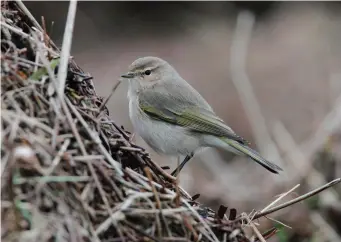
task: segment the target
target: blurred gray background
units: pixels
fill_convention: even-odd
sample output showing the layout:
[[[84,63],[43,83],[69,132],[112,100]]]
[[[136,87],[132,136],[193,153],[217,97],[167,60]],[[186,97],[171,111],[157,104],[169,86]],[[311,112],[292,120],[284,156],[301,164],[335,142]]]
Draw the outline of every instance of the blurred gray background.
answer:
[[[126,2],[79,2],[73,38],[72,54],[79,65],[93,76],[96,89],[100,96],[107,96],[121,74],[125,72],[129,64],[139,57],[150,55],[161,57],[173,65],[183,77],[203,95],[219,116],[225,120],[236,132],[253,143],[253,147],[257,148],[250,123],[254,120],[249,120],[232,80],[230,68],[232,42],[238,14],[243,10],[247,10],[254,15],[255,20],[248,48],[246,63],[246,71],[259,104],[271,137],[274,124],[278,121],[282,122],[297,144],[301,144],[312,137],[322,121],[330,111],[341,92],[341,3],[297,2]],[[284,192],[305,178],[288,172],[292,163],[280,162],[286,172],[280,177],[271,174],[259,166],[245,159],[234,159],[231,155],[209,150],[197,155],[184,170],[180,178],[181,185],[192,194],[201,193],[200,201],[215,208],[220,204],[246,211],[263,208],[279,194]],[[49,35],[61,47],[68,6],[68,2],[39,2],[24,2],[38,20],[44,15]],[[113,120],[128,130],[133,131],[128,115],[127,83],[122,83],[109,102],[108,107]],[[286,218],[292,227],[299,228],[296,232],[301,235],[313,233],[313,228],[303,221],[310,220],[305,206],[301,204],[289,209]],[[159,164],[175,167],[177,159],[158,156],[151,151],[153,157]],[[140,137],[136,137],[136,143],[150,150]],[[341,176],[339,164],[334,174]],[[51,21],[55,24],[51,31]]]

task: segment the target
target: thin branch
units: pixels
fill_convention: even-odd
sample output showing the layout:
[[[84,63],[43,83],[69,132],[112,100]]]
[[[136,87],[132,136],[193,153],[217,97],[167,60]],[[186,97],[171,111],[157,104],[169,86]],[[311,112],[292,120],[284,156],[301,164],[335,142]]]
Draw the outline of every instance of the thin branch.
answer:
[[[106,99],[106,100],[102,102],[101,106],[99,107],[98,116],[104,108],[107,103],[110,99],[113,94],[116,90],[121,82],[122,81],[118,81],[114,86],[112,89],[111,93],[109,95]]]
[[[20,0],[16,0],[17,5],[20,7],[25,14],[32,22],[38,30],[43,31],[43,29],[38,22],[31,13],[26,7],[22,1]]]
[[[67,74],[71,47],[72,41],[75,18],[77,7],[77,0],[73,0],[71,1],[70,2],[69,9],[67,17],[62,46],[61,53],[60,63],[58,73],[59,93],[64,95],[64,91]]]
[[[281,195],[267,206],[263,209],[262,208],[261,212],[265,212],[266,211],[271,207],[273,206],[286,196],[290,193],[292,192],[300,186],[300,184],[297,185],[293,187],[293,188],[286,192]]]
[[[282,209],[290,206],[297,203],[307,199],[329,188],[341,182],[341,178],[338,178],[318,188],[303,195],[289,201],[277,206],[260,213],[256,214],[253,218],[253,220],[267,215]]]
[[[52,49],[47,47],[41,43],[36,41],[33,37],[28,34],[25,33],[20,29],[13,27],[2,21],[0,21],[0,26],[1,24],[4,28],[5,27],[11,31],[23,37],[24,38],[28,39],[34,42],[38,45],[42,47],[43,48],[48,51],[55,56],[59,56],[59,54],[55,51]]]
[[[261,242],[266,242],[264,238],[255,225],[247,215],[246,213],[242,213],[242,215],[247,221],[249,225],[250,223],[250,225],[257,237]]]
[[[114,160],[112,157],[104,147],[98,135],[99,134],[95,134],[94,131],[91,130],[88,125],[83,118],[79,113],[77,110],[69,100],[70,99],[66,98],[66,101],[70,108],[86,130],[87,130],[87,132],[92,139],[99,147],[102,153],[108,161],[114,168],[120,176],[123,176],[123,173],[121,169],[121,164]]]

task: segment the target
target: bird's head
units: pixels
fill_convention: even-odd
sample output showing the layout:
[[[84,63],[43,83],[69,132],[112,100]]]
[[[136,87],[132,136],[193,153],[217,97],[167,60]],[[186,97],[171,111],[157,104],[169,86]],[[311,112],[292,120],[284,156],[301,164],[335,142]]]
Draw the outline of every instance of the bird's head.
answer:
[[[130,85],[132,85],[136,87],[145,88],[151,87],[155,85],[166,81],[171,80],[174,75],[178,75],[174,68],[169,64],[165,61],[157,57],[152,57],[143,57],[136,60],[129,66],[127,73],[121,75],[121,77],[130,81]]]

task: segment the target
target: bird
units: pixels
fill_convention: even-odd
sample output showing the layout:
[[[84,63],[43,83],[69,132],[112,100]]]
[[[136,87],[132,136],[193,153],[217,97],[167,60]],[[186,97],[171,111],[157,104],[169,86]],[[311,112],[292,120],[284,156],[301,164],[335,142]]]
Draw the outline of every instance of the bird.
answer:
[[[181,163],[170,175],[177,176],[186,163],[190,160],[198,150],[208,147],[226,150],[235,154],[248,157],[265,168],[270,172],[278,174],[282,168],[264,158],[256,151],[249,147],[249,142],[235,133],[221,118],[217,116],[212,108],[204,98],[185,80],[180,75],[173,66],[166,61],[160,58],[151,56],[137,58],[128,68],[127,72],[121,75],[121,78],[129,81],[127,96],[129,103],[129,116],[135,132],[156,152],[162,155],[175,156],[179,157],[184,155],[185,159]]]

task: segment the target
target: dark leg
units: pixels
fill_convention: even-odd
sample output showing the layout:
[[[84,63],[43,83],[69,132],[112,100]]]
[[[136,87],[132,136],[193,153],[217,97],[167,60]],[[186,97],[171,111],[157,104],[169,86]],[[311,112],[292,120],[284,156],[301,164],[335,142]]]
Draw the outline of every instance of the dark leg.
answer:
[[[184,160],[181,163],[171,174],[172,176],[176,177],[180,172],[185,165],[194,155],[193,153],[191,154],[186,156]]]

